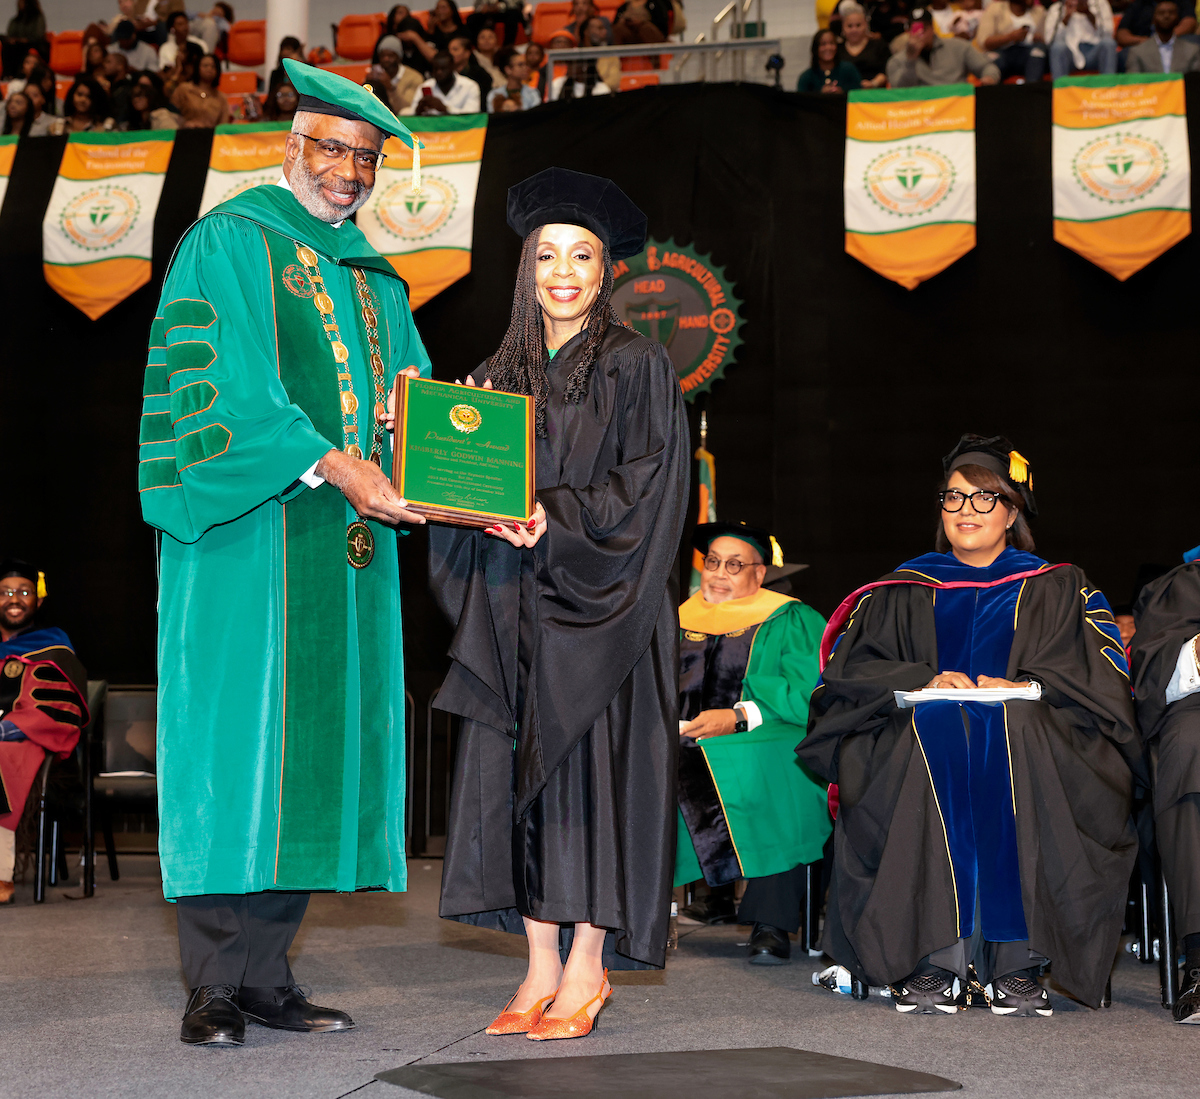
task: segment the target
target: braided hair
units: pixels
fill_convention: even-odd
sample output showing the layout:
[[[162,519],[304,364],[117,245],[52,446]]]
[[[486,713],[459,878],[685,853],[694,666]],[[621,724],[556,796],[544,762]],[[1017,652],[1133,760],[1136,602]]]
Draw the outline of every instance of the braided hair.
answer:
[[[526,236],[522,246],[510,323],[498,349],[487,361],[486,376],[498,390],[534,396],[537,437],[546,437],[546,403],[549,389],[546,375],[547,355],[542,310],[537,297],[535,275],[538,246],[543,226],[539,226]],[[610,305],[613,283],[612,265],[608,247],[603,245],[602,278],[598,294],[589,311],[585,324],[585,340],[579,363],[567,380],[563,403],[580,403],[585,395],[600,347],[610,323],[621,324]]]

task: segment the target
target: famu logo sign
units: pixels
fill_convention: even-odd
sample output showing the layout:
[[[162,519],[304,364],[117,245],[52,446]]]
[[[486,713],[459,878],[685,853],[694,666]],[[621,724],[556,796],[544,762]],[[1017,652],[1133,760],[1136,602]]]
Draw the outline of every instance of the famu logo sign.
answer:
[[[709,258],[670,240],[663,242],[651,240],[643,253],[615,264],[612,304],[619,318],[637,331],[667,348],[676,369],[684,395],[689,401],[723,375],[741,341],[741,304],[722,268],[712,265]]]

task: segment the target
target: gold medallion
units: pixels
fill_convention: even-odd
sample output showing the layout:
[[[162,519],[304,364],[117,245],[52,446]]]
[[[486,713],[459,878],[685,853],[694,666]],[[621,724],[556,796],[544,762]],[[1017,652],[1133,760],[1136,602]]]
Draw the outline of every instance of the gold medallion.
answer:
[[[739,637],[746,633],[749,627],[746,627],[738,630],[731,631],[725,634],[726,637]]]
[[[342,411],[347,416],[352,415],[357,411],[358,405],[358,401],[356,395],[351,391],[344,391],[340,394]]]
[[[344,452],[350,457],[361,460],[363,456],[361,448],[356,444],[351,444],[345,447]]]
[[[361,520],[356,520],[347,527],[347,555],[348,563],[356,569],[364,568],[372,562],[374,551],[374,541],[372,532],[366,523]]]
[[[376,373],[382,373],[384,368],[383,362],[378,352],[372,352],[370,361],[372,369]]]
[[[386,409],[382,402],[377,402],[374,407],[374,411],[376,422],[381,422],[384,418],[386,414]]]
[[[333,341],[331,345],[335,359],[339,363],[344,363],[348,361],[349,354],[347,349],[344,344],[339,341]]]
[[[307,266],[314,267],[318,265],[318,255],[306,246],[298,245],[296,253],[301,262]]]
[[[453,407],[449,413],[450,422],[459,432],[470,433],[478,429],[482,422],[482,416],[478,409],[468,404],[460,404]]]
[[[3,672],[6,677],[11,678],[17,678],[21,676],[25,665],[19,660],[14,659],[6,662],[3,667]]]
[[[313,299],[315,305],[323,315],[333,314],[333,302],[327,293],[323,292],[317,292]]]
[[[690,641],[696,642],[705,641],[708,635],[701,632],[688,630],[685,633],[685,638]]]
[[[377,317],[374,309],[370,306],[364,306],[362,310],[362,314],[364,321],[369,328],[373,328],[377,326]]]

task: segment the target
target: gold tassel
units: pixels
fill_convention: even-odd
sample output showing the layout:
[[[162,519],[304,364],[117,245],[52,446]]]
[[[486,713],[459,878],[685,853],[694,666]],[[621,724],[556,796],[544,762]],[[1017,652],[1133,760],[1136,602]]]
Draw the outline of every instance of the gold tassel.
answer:
[[[411,192],[415,194],[420,194],[422,190],[421,177],[420,148],[420,142],[416,135],[412,135],[413,142],[412,147],[413,158],[412,167]]]
[[[44,599],[47,594],[44,572],[40,571],[39,570],[37,578],[37,597],[40,599]]]
[[[778,568],[784,566],[784,560],[782,548],[774,536],[770,536],[770,541],[772,550],[771,565]]]
[[[1010,461],[1008,475],[1011,482],[1023,484],[1031,480],[1028,460],[1023,457],[1018,451],[1014,450],[1009,452]]]

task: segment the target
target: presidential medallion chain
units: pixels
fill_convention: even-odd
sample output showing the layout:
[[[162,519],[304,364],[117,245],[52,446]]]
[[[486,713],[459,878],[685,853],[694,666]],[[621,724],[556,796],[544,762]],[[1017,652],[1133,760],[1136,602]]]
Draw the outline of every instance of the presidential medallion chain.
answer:
[[[354,391],[353,380],[348,363],[350,353],[342,340],[334,312],[334,305],[321,276],[317,253],[296,241],[296,255],[314,291],[312,301],[319,313],[326,337],[330,344],[336,368],[342,423],[344,453],[353,458],[363,459],[363,452],[359,442],[358,399]],[[369,298],[361,271],[354,268],[360,300],[364,303],[363,316],[367,324],[377,401],[370,459],[381,465],[383,426],[378,411],[383,385],[383,365],[379,350],[376,315],[372,307],[368,321]],[[374,538],[368,524],[360,518],[348,525],[347,532],[347,561],[353,568],[360,569],[370,564],[374,554]]]
[[[361,269],[353,268],[357,291],[361,306],[361,311],[371,351],[370,360],[375,394],[374,415],[375,430],[373,436],[370,460],[381,467],[382,461],[383,428],[382,423],[386,410],[385,372],[378,339],[378,317],[372,301],[368,284]]]

